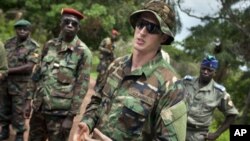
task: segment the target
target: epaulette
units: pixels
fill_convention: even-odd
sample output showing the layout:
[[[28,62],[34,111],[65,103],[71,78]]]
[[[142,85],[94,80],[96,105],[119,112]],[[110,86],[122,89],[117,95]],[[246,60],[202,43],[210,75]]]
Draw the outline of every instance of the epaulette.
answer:
[[[190,81],[194,79],[194,77],[189,75],[186,75],[184,78],[184,80],[189,80]]]
[[[217,83],[216,84],[215,82],[214,87],[222,92],[226,91],[226,88],[224,86]]]
[[[41,46],[33,39],[31,39],[31,41],[34,45],[35,43],[36,48],[37,47]]]

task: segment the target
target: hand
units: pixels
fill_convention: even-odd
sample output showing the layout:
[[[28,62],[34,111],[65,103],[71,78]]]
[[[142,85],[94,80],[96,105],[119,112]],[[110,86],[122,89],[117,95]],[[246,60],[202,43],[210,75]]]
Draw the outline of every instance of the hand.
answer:
[[[88,137],[90,136],[85,136],[85,141],[112,141],[112,139],[111,139],[105,135],[99,130],[96,128],[94,129],[93,138]]]
[[[3,80],[4,78],[4,76],[1,72],[0,74],[0,80]]]
[[[78,125],[78,127],[75,134],[73,136],[73,141],[85,141],[85,136],[89,136],[89,128],[86,123],[82,122],[81,121]]]
[[[26,119],[30,118],[32,107],[31,109],[32,105],[31,107],[32,103],[31,105],[31,100],[26,100],[23,108],[23,117]]]
[[[61,126],[61,134],[65,136],[68,136],[73,124],[73,121],[74,117],[73,116],[70,116],[66,117],[63,121],[63,122]]]
[[[209,132],[205,135],[203,136],[205,136],[205,140],[212,140],[212,141],[217,139],[218,137],[217,133],[209,133]]]

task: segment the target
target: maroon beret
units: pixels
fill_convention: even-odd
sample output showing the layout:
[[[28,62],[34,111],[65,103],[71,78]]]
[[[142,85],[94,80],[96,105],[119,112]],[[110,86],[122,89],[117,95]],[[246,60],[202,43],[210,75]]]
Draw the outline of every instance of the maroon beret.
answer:
[[[72,8],[63,8],[61,11],[61,15],[68,14],[76,16],[79,20],[83,19],[84,17],[84,15],[80,12]]]

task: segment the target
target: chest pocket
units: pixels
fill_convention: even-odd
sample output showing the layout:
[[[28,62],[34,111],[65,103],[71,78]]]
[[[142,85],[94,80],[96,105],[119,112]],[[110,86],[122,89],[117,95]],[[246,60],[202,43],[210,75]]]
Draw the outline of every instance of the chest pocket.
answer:
[[[18,59],[20,60],[24,60],[27,55],[28,57],[29,51],[29,49],[24,47],[20,47],[17,53],[18,53]]]
[[[120,131],[124,132],[127,134],[134,136],[138,136],[141,134],[143,126],[146,120],[146,116],[145,110],[140,101],[141,100],[128,101],[128,100],[124,102],[124,106],[123,106],[120,114],[118,118],[117,127]]]
[[[57,74],[57,78],[60,83],[67,84],[71,84],[75,81],[76,73],[75,75],[76,70],[76,66],[77,66],[75,62],[71,61],[67,61],[67,62],[64,60],[60,60],[59,65],[59,70]]]
[[[157,92],[148,86],[147,84],[135,82],[137,83],[133,84],[132,85],[131,89],[130,87],[128,92],[129,96],[127,97],[133,97],[130,99],[126,99],[124,102],[124,107],[123,105],[118,121],[119,119],[118,126],[119,130],[120,130],[134,136],[140,136],[142,132],[143,127],[146,125],[146,119],[148,119],[148,117],[152,110],[157,96]]]

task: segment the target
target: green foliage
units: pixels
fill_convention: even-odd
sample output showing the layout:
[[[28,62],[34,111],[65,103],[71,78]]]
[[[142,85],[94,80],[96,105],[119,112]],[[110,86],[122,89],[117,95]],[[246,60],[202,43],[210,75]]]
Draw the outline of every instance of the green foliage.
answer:
[[[1,24],[0,29],[0,41],[2,41],[4,43],[6,40],[15,35],[14,31],[13,28],[14,30],[13,24],[14,26],[15,21],[11,20],[7,20],[3,17],[4,16],[0,14],[0,26]]]
[[[191,75],[194,76],[198,75],[199,71],[199,67],[197,63],[192,61],[192,57],[183,52],[183,50],[178,49],[174,46],[163,46],[162,49],[168,53],[171,59],[170,60],[170,64],[174,67],[181,77],[183,77],[187,75]]]
[[[211,132],[215,132],[223,121],[224,121],[224,116],[221,112],[216,109],[214,113],[214,118],[211,125],[210,124],[209,131]],[[229,136],[230,138],[229,134],[229,130],[226,130],[226,131],[222,133],[219,137],[219,138],[216,139],[216,141],[229,141]]]

